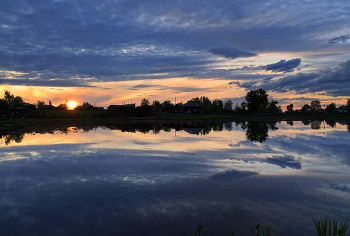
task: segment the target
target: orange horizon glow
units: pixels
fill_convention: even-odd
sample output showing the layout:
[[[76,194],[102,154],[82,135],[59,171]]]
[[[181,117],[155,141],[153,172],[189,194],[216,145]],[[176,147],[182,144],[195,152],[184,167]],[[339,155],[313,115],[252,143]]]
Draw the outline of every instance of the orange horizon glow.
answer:
[[[0,85],[0,98],[4,95],[5,89],[17,96],[21,96],[25,102],[36,104],[37,100],[44,101],[47,105],[50,100],[53,105],[62,103],[68,98],[68,109],[73,109],[84,102],[88,102],[97,107],[102,107],[106,108],[110,105],[116,105],[126,103],[135,103],[138,107],[143,98],[148,99],[152,104],[153,100],[164,101],[169,100],[173,103],[178,102],[186,102],[194,97],[205,96],[212,100],[217,99],[225,100],[239,98],[239,100],[233,101],[235,106],[236,102],[242,102],[247,92],[248,91],[235,85],[229,85],[228,80],[210,79],[203,80],[186,78],[163,79],[161,83],[167,86],[160,87],[160,81],[154,80],[145,80],[131,81],[92,83],[92,87],[81,88],[71,87],[64,87],[60,88],[33,86],[22,86]],[[294,109],[300,109],[304,104],[309,103],[316,98],[320,100],[322,105],[336,102],[337,106],[346,104],[348,97],[342,96],[334,97],[321,94],[305,94],[301,95],[291,92],[282,93],[267,91],[269,95],[269,99],[284,99],[279,104],[284,112],[289,104],[294,104]],[[307,101],[298,100],[300,96],[311,99]],[[191,91],[187,91],[183,88],[198,88]],[[146,85],[143,87],[136,87],[141,84]]]
[[[67,103],[68,109],[72,110],[78,106],[78,103],[74,101],[68,101]]]

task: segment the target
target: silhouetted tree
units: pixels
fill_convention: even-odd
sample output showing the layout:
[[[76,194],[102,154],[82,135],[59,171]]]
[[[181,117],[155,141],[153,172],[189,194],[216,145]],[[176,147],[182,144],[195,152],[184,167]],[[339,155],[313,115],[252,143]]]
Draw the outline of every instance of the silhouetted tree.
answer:
[[[12,105],[11,103],[11,107],[22,107],[24,104],[24,102],[22,98],[23,97],[17,96],[13,99]]]
[[[68,104],[67,106],[68,101],[67,100],[63,103],[61,103],[58,105],[58,109],[63,110],[68,110]]]
[[[38,99],[36,106],[37,109],[40,110],[44,109],[45,103],[44,101],[39,101]]]
[[[14,96],[13,93],[12,95],[10,91],[6,90],[4,94],[4,98],[3,98],[10,108],[12,101],[14,100]]]
[[[288,105],[287,104],[287,108],[286,106],[288,112],[293,112],[294,111],[293,108],[294,105],[292,104]]]
[[[272,102],[268,102],[267,109],[266,107],[267,112],[271,113],[275,113],[280,112],[282,111],[280,106],[277,106],[277,105],[279,102],[275,100],[270,101]]]
[[[227,110],[232,110],[233,109],[232,104],[233,106],[233,102],[230,100],[226,100],[228,101],[225,101],[224,105],[224,109]]]
[[[141,102],[141,106],[149,106],[150,104],[149,100],[145,98],[143,98]]]
[[[152,114],[152,108],[149,106],[139,106],[141,107],[137,107],[131,111],[132,114],[137,117],[142,117],[151,116]]]
[[[159,101],[155,100],[152,102],[152,105],[157,108],[161,108],[161,103]]]
[[[163,107],[166,108],[170,108],[174,106],[171,102],[172,101],[166,100],[168,101],[164,101],[162,104]]]
[[[307,109],[311,108],[308,104],[304,104],[301,110],[301,111],[305,113]]]
[[[313,111],[319,110],[321,108],[320,101],[319,100],[316,100],[312,101],[310,106]]]
[[[23,97],[17,96],[15,97],[10,91],[6,90],[4,96],[3,100],[6,102],[8,107],[22,107],[24,103],[23,99],[21,98]]]
[[[247,103],[245,102],[243,102],[240,104],[237,103],[235,107],[235,111],[240,112],[246,112],[247,110]]]
[[[264,90],[261,88],[257,90],[252,90],[246,94],[245,98],[247,102],[248,111],[251,112],[265,112],[268,104],[268,95],[265,90]]]
[[[222,112],[223,106],[223,102],[221,100],[217,99],[215,99],[212,103],[210,107],[210,109],[212,113],[216,113],[221,114]]]
[[[82,106],[93,106],[88,102],[84,102]]]
[[[347,102],[347,112],[350,112],[350,99],[348,99]]]
[[[328,112],[335,112],[336,108],[336,105],[333,103],[332,103],[328,105],[327,106],[325,110]]]

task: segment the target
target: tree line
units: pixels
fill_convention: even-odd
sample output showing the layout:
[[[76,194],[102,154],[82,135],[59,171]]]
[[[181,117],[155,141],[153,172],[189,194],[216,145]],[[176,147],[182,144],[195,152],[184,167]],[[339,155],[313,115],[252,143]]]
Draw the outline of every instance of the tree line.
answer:
[[[256,90],[251,90],[246,93],[245,100],[239,104],[237,103],[234,109],[236,112],[263,113],[282,113],[282,107],[277,105],[280,103],[274,99],[269,101],[268,94],[264,89],[261,88]],[[208,113],[212,113],[221,114],[224,110],[228,111],[233,110],[233,103],[231,100],[223,101],[219,99],[210,100],[207,96],[193,97],[190,101],[194,101],[205,107]],[[13,107],[21,107],[25,104],[21,96],[16,96],[9,91],[6,90],[2,99],[0,99],[0,110],[4,110]],[[141,102],[140,107],[147,107],[152,106],[161,109],[170,109],[174,107],[183,105],[182,102],[174,104],[169,100],[161,102],[155,99],[151,104],[148,99],[144,98]],[[32,108],[41,110],[43,109],[56,108],[62,110],[68,110],[68,101],[66,100],[65,102],[61,103],[56,107],[51,104],[51,100],[47,105],[44,101],[38,101]],[[306,112],[307,110],[316,111],[322,108],[320,100],[314,100],[309,104],[304,104],[300,112]],[[335,103],[331,103],[325,107],[325,111],[330,112],[335,112],[337,108]],[[286,112],[294,112],[294,104],[290,104],[286,106]],[[350,111],[350,99],[348,99],[346,105],[348,113]],[[93,106],[88,102],[84,102],[82,106]]]

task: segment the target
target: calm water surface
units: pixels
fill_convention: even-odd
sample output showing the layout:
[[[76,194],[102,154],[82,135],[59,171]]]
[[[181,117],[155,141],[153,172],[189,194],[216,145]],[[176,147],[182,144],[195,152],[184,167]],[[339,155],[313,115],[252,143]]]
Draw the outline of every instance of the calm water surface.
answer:
[[[66,235],[191,235],[199,224],[204,224],[203,235],[230,235],[231,229],[239,236],[251,235],[249,227],[259,223],[285,235],[316,235],[310,216],[339,214],[350,216],[350,139],[349,126],[344,122],[298,122],[260,123],[255,122],[202,124],[198,123],[176,124],[123,125],[111,127],[69,128],[42,134],[32,133],[23,134],[13,133],[2,135],[0,142],[0,235]]]

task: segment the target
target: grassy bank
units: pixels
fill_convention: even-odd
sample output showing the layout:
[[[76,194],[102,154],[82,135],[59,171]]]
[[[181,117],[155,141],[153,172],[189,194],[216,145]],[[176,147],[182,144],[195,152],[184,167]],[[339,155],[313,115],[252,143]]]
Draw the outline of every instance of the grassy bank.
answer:
[[[345,218],[346,217],[339,216],[335,218],[324,216],[325,217],[313,218],[312,216],[312,221],[315,227],[316,233],[317,236],[348,236],[347,232],[349,220],[349,217]],[[277,231],[273,232],[271,228],[267,227],[266,229],[262,228],[260,224],[254,226],[250,226],[251,231],[253,236],[282,236]],[[196,230],[191,236],[200,236],[204,227],[203,225],[199,225]],[[229,233],[233,236],[237,235],[232,231]]]

